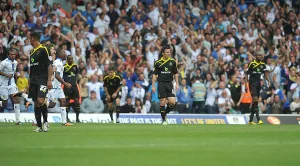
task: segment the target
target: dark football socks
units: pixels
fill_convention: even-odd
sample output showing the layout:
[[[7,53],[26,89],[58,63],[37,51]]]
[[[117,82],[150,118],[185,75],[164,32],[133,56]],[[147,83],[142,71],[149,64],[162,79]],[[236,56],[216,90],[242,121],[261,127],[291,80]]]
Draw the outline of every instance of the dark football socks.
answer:
[[[165,116],[166,118],[166,110],[165,106],[160,106],[160,111],[163,122],[164,121],[166,120]]]

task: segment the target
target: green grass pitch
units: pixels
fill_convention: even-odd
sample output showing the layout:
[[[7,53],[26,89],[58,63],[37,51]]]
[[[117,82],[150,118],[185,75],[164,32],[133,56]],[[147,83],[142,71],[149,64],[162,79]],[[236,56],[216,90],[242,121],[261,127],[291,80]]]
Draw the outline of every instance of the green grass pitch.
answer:
[[[0,166],[32,166],[36,165],[45,166],[291,166],[300,165],[300,130],[299,126],[293,125],[282,125],[278,126],[268,125],[251,126],[247,125],[170,125],[166,126],[156,125],[110,124],[77,124],[68,128],[57,124],[52,124],[48,133],[33,133],[34,128],[29,124],[25,124],[21,126],[15,126],[11,124],[0,123]]]

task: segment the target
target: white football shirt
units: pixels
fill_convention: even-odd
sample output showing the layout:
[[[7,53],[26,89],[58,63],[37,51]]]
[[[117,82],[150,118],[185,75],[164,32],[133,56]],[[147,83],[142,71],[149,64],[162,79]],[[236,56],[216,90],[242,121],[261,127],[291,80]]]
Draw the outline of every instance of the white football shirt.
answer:
[[[56,59],[53,63],[53,67],[57,68],[56,69],[56,72],[59,72],[60,77],[63,78],[64,67],[63,64],[62,60],[58,58],[59,59]],[[53,87],[54,88],[61,88],[61,84],[55,77],[52,83]]]
[[[17,62],[16,60],[12,61],[9,59],[7,58],[1,62],[0,65],[0,70],[1,72],[6,74],[10,74],[14,75],[14,74],[16,71],[17,66]],[[0,75],[0,85],[5,86],[15,85],[15,81],[14,76],[11,78],[5,77],[7,76]]]

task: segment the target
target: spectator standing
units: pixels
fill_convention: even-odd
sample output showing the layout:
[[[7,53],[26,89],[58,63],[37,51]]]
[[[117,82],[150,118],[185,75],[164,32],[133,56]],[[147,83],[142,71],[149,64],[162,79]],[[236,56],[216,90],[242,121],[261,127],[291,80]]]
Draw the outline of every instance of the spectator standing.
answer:
[[[186,84],[186,79],[182,79],[181,81],[181,85],[180,85],[178,90],[176,94],[178,104],[177,105],[179,114],[180,113],[189,113],[189,110],[191,106],[192,101],[191,96],[192,98],[192,91],[191,87]]]
[[[241,109],[238,106],[238,104],[241,98],[242,90],[240,83],[237,81],[237,77],[236,75],[232,75],[230,80],[227,86],[230,91],[231,95],[231,97],[234,103],[235,103],[235,107],[234,108],[236,111]]]
[[[97,99],[101,100],[100,91],[101,88],[103,88],[103,83],[99,82],[98,82],[97,78],[98,80],[97,76],[93,75],[91,78],[91,79],[92,80],[84,85],[88,88],[89,94],[92,94],[89,92],[94,91],[96,92]]]
[[[157,86],[158,84],[156,81],[155,85],[153,85],[151,84],[149,88],[148,93],[152,94],[151,95],[151,112],[154,113],[160,113],[160,105],[158,97],[158,90]],[[153,90],[152,86],[155,86],[155,91],[156,89],[155,93],[152,93],[152,88]]]
[[[79,85],[80,95],[82,99],[83,100],[89,96],[87,95],[89,95],[87,86],[85,86],[88,82],[87,72],[86,69],[84,69],[81,71],[81,75],[79,77]]]
[[[205,104],[206,88],[205,84],[203,82],[200,78],[201,77],[195,77],[195,81],[196,80],[192,85],[192,91],[193,103],[192,105],[193,113],[203,113],[205,112],[204,108]]]
[[[125,105],[127,97],[128,97],[128,88],[126,84],[126,80],[124,79],[122,79],[122,86],[120,91],[121,93],[120,106],[121,106]]]
[[[212,114],[216,113],[216,100],[218,96],[217,94],[216,87],[218,83],[218,81],[214,81],[209,84],[209,86],[206,86],[207,90],[206,94],[205,109],[208,114]]]
[[[140,99],[142,102],[145,96],[145,90],[142,86],[142,82],[140,81],[136,81],[135,85],[132,89],[130,93],[130,95],[132,98],[132,105],[135,105],[135,99]]]

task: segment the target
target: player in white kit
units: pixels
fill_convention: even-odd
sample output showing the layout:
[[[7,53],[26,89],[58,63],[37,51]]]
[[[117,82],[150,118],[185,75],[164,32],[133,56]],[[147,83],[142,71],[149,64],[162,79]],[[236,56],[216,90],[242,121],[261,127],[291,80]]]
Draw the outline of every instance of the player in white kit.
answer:
[[[0,104],[1,107],[6,107],[7,105],[8,99],[10,96],[12,100],[13,99],[15,115],[16,120],[14,124],[19,125],[21,124],[19,117],[20,119],[20,110],[19,97],[14,95],[18,93],[18,89],[15,83],[15,78],[14,78],[17,66],[17,62],[15,58],[18,52],[16,49],[10,49],[9,52],[8,58],[7,58],[0,63],[0,95],[1,99]]]
[[[66,101],[64,92],[61,85],[62,84],[66,87],[70,88],[72,85],[69,83],[64,81],[63,79],[63,75],[64,69],[63,60],[66,60],[66,54],[64,50],[60,50],[56,52],[57,58],[53,63],[53,67],[55,71],[54,75],[54,79],[52,83],[52,89],[48,92],[47,97],[49,99],[53,101],[57,101],[58,100],[60,104],[60,108],[61,114],[62,124],[66,126],[70,126],[74,124],[72,124],[67,122],[66,111]]]

